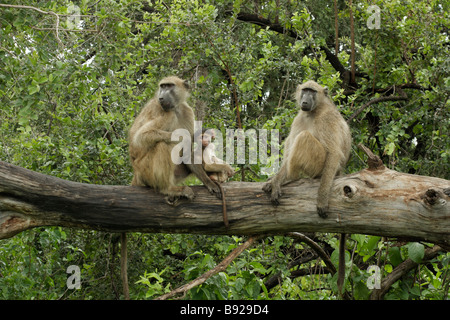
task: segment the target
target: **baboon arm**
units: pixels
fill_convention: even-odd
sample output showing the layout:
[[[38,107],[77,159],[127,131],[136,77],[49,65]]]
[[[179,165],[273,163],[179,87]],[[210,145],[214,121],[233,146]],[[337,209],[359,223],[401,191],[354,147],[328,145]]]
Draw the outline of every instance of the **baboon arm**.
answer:
[[[287,164],[285,163],[283,163],[279,171],[271,180],[272,185],[274,186],[281,187],[284,183],[284,182],[288,180],[287,173]]]
[[[158,129],[152,128],[153,123],[149,122],[141,127],[136,133],[133,138],[131,142],[136,145],[142,147],[144,146],[151,147],[160,142],[171,143],[171,139],[172,133],[170,132]]]
[[[279,203],[279,199],[282,195],[281,190],[281,185],[283,185],[287,179],[287,167],[285,163],[283,163],[278,173],[266,183],[263,187],[263,191],[264,191],[270,194],[270,197],[271,201],[274,205],[278,205]]]

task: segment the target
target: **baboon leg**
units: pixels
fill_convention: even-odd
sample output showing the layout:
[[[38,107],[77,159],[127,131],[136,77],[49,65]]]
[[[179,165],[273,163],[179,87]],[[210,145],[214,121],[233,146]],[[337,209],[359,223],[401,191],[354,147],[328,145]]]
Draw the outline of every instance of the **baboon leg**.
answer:
[[[320,217],[326,218],[328,214],[328,208],[329,198],[334,178],[339,168],[339,155],[334,155],[336,154],[329,153],[326,160],[325,165],[322,172],[320,184],[318,192],[317,211]]]
[[[322,172],[326,157],[326,151],[320,142],[308,131],[302,131],[295,139],[289,153],[280,170],[274,178],[263,186],[263,190],[268,193],[271,193],[271,200],[273,204],[278,205],[281,195],[281,186],[292,180],[296,180],[303,176],[318,177]]]
[[[138,178],[136,174],[134,174],[133,177],[131,184],[133,186],[139,186]]]
[[[211,179],[211,180],[216,181],[220,183],[223,183],[227,181],[229,177],[229,175],[225,172],[217,172],[212,174],[213,177],[211,177],[211,174],[209,175]]]
[[[185,180],[191,173],[185,164],[180,164],[175,166],[174,176],[175,178],[175,184],[178,184]]]
[[[160,189],[160,193],[167,195],[170,201],[172,201],[177,198],[184,197],[190,200],[194,199],[195,196],[193,191],[190,187],[186,186],[177,186],[176,184],[182,180],[189,175],[189,171],[185,165],[173,165],[172,168],[173,169],[170,173],[166,178],[168,181],[168,185]]]
[[[204,168],[211,180],[216,181],[220,183],[226,182],[230,176],[231,175],[232,177],[232,174],[227,174],[232,171],[234,175],[234,171],[228,164],[224,163],[217,163],[209,164],[205,163],[203,166]]]

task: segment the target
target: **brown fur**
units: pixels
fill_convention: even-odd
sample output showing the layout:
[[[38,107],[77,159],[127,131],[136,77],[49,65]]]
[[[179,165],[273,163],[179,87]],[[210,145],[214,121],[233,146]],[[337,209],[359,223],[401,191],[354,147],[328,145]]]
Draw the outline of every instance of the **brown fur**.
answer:
[[[221,183],[225,182],[236,173],[231,166],[215,155],[215,146],[211,143],[211,139],[215,137],[212,129],[204,130],[202,137],[202,146],[201,144],[202,152],[202,164],[205,170],[209,176],[211,180]]]
[[[282,167],[275,177],[263,187],[264,191],[271,192],[271,199],[274,204],[278,204],[278,200],[281,195],[281,185],[306,175],[312,178],[321,177],[317,201],[317,213],[324,219],[327,215],[329,197],[334,177],[344,169],[350,154],[352,140],[349,127],[327,95],[327,90],[313,81],[309,81],[297,87],[296,97],[299,107],[301,107],[302,90],[309,89],[316,91],[315,108],[309,111],[300,110],[293,122],[290,133],[285,143],[285,153]],[[345,277],[345,234],[341,234],[340,244],[338,282],[337,283],[339,292],[342,296]]]
[[[171,141],[172,132],[177,129],[188,129],[192,139],[194,128],[194,115],[193,111],[186,101],[189,95],[187,83],[180,78],[172,76],[163,79],[159,84],[159,88],[155,95],[144,107],[135,120],[129,131],[129,152],[134,174],[131,184],[137,186],[147,186],[153,188],[166,195],[171,204],[177,197],[195,198],[192,189],[186,186],[177,186],[176,184],[181,183],[190,173],[194,173],[204,184],[210,192],[215,193],[220,199],[221,195],[220,187],[211,181],[201,165],[189,164],[174,165],[171,156],[171,151],[177,142]],[[129,299],[129,294],[127,272],[127,262],[126,233],[121,234],[121,270],[124,295],[125,299]],[[160,93],[166,85],[171,86],[170,101],[160,102]]]
[[[321,177],[320,186],[318,192],[317,209],[320,216],[325,217],[328,209],[328,201],[334,177],[343,170],[349,158],[351,147],[351,136],[349,128],[342,116],[327,95],[326,89],[313,81],[309,81],[297,87],[296,100],[300,104],[302,90],[311,89],[317,92],[316,96],[315,107],[312,111],[306,111],[300,110],[292,124],[289,136],[285,142],[284,160],[280,170],[274,178],[263,187],[264,191],[271,193],[271,199],[274,204],[278,204],[278,200],[281,195],[281,185],[293,180],[306,176],[313,178]]]
[[[158,98],[159,90],[155,95],[144,107],[136,119],[129,132],[129,149],[131,162],[134,170],[132,185],[143,186],[149,186],[170,197],[185,197],[192,199],[194,195],[192,189],[186,186],[176,186],[180,183],[192,172],[203,182],[210,192],[215,192],[220,198],[220,190],[209,178],[201,165],[189,164],[183,164],[177,165],[172,162],[171,152],[177,141],[171,141],[172,132],[177,129],[185,129],[189,131],[192,138],[194,129],[194,115],[193,111],[186,101],[189,95],[184,81],[177,77],[166,77],[160,82],[160,86],[173,83],[175,100],[173,109],[168,111],[164,110]]]
[[[221,162],[209,163],[210,164],[203,162],[203,166],[205,170],[209,176],[211,180],[216,181],[220,183],[226,182],[229,178],[233,176],[235,172],[234,171],[232,167],[228,164],[223,162],[222,164]]]

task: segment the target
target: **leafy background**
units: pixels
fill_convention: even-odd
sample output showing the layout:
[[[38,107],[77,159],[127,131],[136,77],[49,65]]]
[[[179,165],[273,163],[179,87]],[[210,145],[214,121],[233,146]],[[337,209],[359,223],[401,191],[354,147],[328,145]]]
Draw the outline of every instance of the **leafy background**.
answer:
[[[293,1],[283,0],[261,1],[123,0],[43,1],[23,0],[20,5],[39,9],[0,6],[0,159],[35,171],[73,181],[97,184],[129,184],[132,176],[127,149],[127,131],[145,101],[152,97],[157,83],[163,76],[174,74],[190,81],[192,88],[190,103],[205,126],[220,129],[278,129],[282,140],[287,136],[290,124],[297,111],[292,96],[297,84],[312,78],[328,88],[335,103],[350,124],[355,144],[363,143],[380,156],[389,169],[450,179],[449,152],[449,4],[441,1],[348,1]],[[119,264],[119,238],[117,234],[54,227],[34,229],[0,242],[0,299],[122,299]],[[307,244],[287,236],[271,236],[239,256],[227,269],[187,293],[185,299],[337,299],[336,279]],[[191,280],[213,267],[244,240],[240,237],[134,233],[129,235],[129,278],[131,299],[154,298]],[[443,253],[423,262],[428,243],[415,243],[364,235],[352,235],[348,240],[346,288],[353,299],[368,299],[371,293],[367,286],[369,265],[379,265],[383,277],[389,277],[403,261],[412,261],[417,264],[392,285],[384,299],[448,299],[450,254]],[[323,248],[337,266],[338,236],[334,234],[308,235]],[[260,175],[260,164],[234,165],[239,172],[233,179],[243,181],[265,181],[268,177]],[[69,290],[66,285],[68,265],[78,265],[81,270],[81,290]],[[361,170],[366,166],[363,154],[354,147],[347,173]],[[380,7],[380,29],[369,29],[366,24],[372,13],[367,11],[369,4]],[[2,4],[18,4],[3,0]]]

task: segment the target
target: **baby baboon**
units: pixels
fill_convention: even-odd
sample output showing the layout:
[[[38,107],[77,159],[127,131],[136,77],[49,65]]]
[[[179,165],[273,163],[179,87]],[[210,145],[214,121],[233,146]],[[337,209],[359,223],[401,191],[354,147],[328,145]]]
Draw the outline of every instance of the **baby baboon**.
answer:
[[[328,96],[327,89],[312,81],[308,81],[298,87],[296,93],[296,100],[301,109],[292,124],[290,132],[285,142],[284,159],[279,172],[269,182],[264,185],[263,190],[271,194],[271,200],[273,204],[278,205],[281,194],[281,186],[286,183],[300,178],[305,175],[312,178],[321,177],[320,186],[318,191],[317,210],[319,216],[323,218],[327,216],[329,196],[334,178],[346,166],[350,153],[352,140],[348,125]]]
[[[210,179],[216,183],[219,187],[221,191],[222,195],[223,215],[223,220],[226,227],[228,228],[229,224],[227,215],[226,200],[224,191],[221,184],[226,181],[235,174],[234,169],[228,164],[221,159],[216,156],[214,151],[215,147],[211,142],[215,137],[214,129],[203,129],[201,137],[201,145],[198,145],[197,148],[201,148],[202,152],[193,152],[202,156],[202,164]]]
[[[202,158],[202,164],[209,177],[212,181],[216,181],[220,183],[226,182],[227,180],[235,174],[234,170],[231,166],[215,155],[215,146],[210,142],[215,138],[215,134],[214,129],[203,129],[201,138]]]
[[[210,192],[220,197],[219,187],[209,178],[201,164],[189,163],[176,164],[172,161],[171,152],[177,141],[172,141],[172,132],[177,129],[187,129],[193,138],[194,124],[194,112],[186,102],[189,88],[187,82],[177,77],[172,76],[163,79],[159,84],[159,88],[154,98],[147,103],[136,119],[129,132],[129,149],[131,161],[134,171],[132,185],[151,187],[166,195],[171,199],[178,197],[195,198],[192,189],[186,186],[176,186],[181,182],[192,172],[200,179]]]

